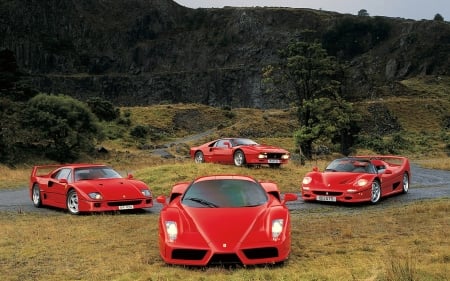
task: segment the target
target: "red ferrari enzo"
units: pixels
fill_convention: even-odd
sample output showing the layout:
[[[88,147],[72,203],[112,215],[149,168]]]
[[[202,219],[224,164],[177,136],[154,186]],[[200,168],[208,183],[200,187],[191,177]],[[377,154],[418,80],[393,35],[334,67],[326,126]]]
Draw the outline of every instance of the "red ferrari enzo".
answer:
[[[289,201],[297,200],[297,194],[287,193],[282,197],[276,184],[272,182],[260,182],[250,177],[235,175],[217,175],[197,178],[192,182],[179,183],[173,186],[168,202],[166,196],[158,196],[157,201],[163,204],[159,220],[159,245],[161,258],[168,264],[196,266],[239,264],[245,265],[281,263],[288,258],[291,247],[291,224],[289,211],[285,204]]]
[[[353,202],[362,202],[366,201],[375,204],[383,197],[397,193],[408,193],[411,174],[409,161],[407,158],[398,156],[354,156],[352,157],[337,159],[331,162],[322,173],[315,168],[312,172],[307,173],[303,179],[301,191],[303,200],[308,201]]]
[[[233,164],[237,166],[250,165],[259,165],[266,164],[272,167],[278,167],[282,164],[286,164],[291,156],[287,150],[281,148],[259,144],[252,140],[245,138],[221,138],[195,147],[191,147],[190,152],[190,156],[194,159],[196,163],[210,162],[214,163]]]
[[[131,174],[127,178],[123,178],[118,172],[107,166],[99,164],[70,164],[68,165],[52,165],[34,166],[31,173],[29,189],[32,202],[36,207],[47,206],[51,206],[66,209],[72,214],[78,214],[81,212],[95,212],[121,210],[149,208],[153,207],[152,193],[148,187],[144,182],[133,179]]]

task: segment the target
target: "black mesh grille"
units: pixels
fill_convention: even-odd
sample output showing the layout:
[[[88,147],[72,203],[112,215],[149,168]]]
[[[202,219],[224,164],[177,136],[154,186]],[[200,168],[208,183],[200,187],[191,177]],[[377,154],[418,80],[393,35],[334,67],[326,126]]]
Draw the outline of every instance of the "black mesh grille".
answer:
[[[185,249],[176,249],[172,251],[172,259],[187,260],[199,260],[203,259],[205,255],[208,252],[205,250]]]
[[[268,159],[281,159],[281,158],[283,154],[281,153],[268,153],[267,156]]]
[[[316,195],[332,196],[338,196],[342,195],[342,192],[338,192],[324,191],[314,191],[312,192]]]
[[[271,247],[267,247],[265,248],[261,248],[247,249],[243,250],[244,253],[248,259],[258,259],[269,258],[278,257],[278,252],[277,248]]]
[[[239,258],[236,254],[214,254],[209,263],[210,265],[214,265],[233,264],[242,264],[242,263]]]
[[[132,201],[120,201],[108,202],[108,206],[115,206],[132,205],[136,205],[141,204],[142,200],[134,200]]]

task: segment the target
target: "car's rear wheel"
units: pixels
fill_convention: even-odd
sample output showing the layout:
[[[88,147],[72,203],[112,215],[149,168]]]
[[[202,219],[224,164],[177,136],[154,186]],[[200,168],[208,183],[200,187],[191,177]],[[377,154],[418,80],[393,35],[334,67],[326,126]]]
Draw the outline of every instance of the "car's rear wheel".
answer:
[[[201,151],[197,151],[194,156],[194,159],[195,163],[203,163],[204,161],[204,156],[202,152]]]
[[[381,186],[379,181],[375,180],[372,183],[371,195],[371,199],[370,200],[372,204],[376,204],[379,201],[381,197]]]
[[[403,178],[403,188],[402,192],[405,193],[407,193],[409,189],[409,177],[408,173],[404,173]]]
[[[67,208],[70,213],[75,215],[80,213],[79,212],[78,196],[76,192],[76,191],[72,189],[68,193],[66,201]]]
[[[233,157],[235,166],[242,167],[245,163],[246,162],[244,153],[240,150],[237,150],[234,154],[234,156]]]
[[[33,205],[38,208],[42,206],[42,203],[40,189],[38,184],[34,184],[32,188],[32,197]]]

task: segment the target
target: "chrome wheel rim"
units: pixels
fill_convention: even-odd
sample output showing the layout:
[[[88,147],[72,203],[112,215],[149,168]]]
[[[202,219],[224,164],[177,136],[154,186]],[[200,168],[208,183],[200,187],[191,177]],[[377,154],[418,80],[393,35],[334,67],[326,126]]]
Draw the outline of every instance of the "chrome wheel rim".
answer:
[[[240,166],[243,165],[244,161],[244,156],[242,152],[236,152],[235,156],[234,157],[234,161],[236,166]]]
[[[409,188],[409,179],[408,174],[405,173],[403,177],[403,192],[406,193],[408,192]]]
[[[376,181],[375,180],[372,184],[371,201],[373,203],[374,203],[378,202],[381,196],[381,191],[380,184]]]
[[[40,192],[38,187],[36,186],[34,186],[33,189],[32,197],[33,199],[33,203],[36,205],[38,205],[40,201]]]
[[[67,200],[67,206],[70,212],[73,213],[78,213],[78,197],[76,193],[77,192],[71,192]]]
[[[198,163],[203,163],[203,159],[204,159],[203,157],[203,153],[199,152],[198,151],[195,155],[195,162]]]

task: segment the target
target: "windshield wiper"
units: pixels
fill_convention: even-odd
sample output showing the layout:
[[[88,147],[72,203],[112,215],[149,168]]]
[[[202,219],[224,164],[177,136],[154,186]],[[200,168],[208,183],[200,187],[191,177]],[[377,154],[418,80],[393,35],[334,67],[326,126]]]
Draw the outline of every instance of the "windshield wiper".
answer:
[[[187,197],[189,198],[184,198],[184,200],[188,200],[193,201],[200,204],[210,207],[214,207],[215,208],[219,207],[219,206],[211,202],[201,198],[191,197]]]

